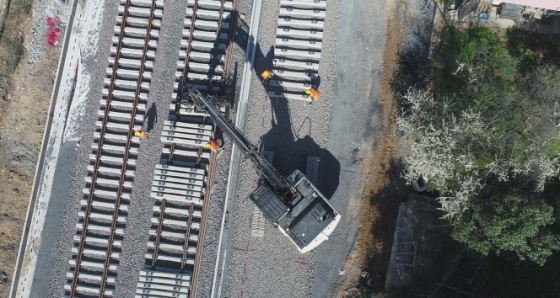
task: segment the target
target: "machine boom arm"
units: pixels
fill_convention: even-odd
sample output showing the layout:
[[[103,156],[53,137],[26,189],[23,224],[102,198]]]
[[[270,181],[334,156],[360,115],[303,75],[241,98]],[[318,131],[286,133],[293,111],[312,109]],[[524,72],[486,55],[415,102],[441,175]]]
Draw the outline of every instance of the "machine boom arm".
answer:
[[[239,146],[244,153],[249,156],[256,165],[259,172],[266,178],[273,188],[282,193],[290,192],[291,186],[276,170],[258,151],[257,147],[250,143],[236,127],[220,113],[220,111],[203,95],[195,88],[188,89],[189,96],[195,101],[203,105],[205,109],[211,116],[215,122],[226,134],[230,136],[235,144]]]

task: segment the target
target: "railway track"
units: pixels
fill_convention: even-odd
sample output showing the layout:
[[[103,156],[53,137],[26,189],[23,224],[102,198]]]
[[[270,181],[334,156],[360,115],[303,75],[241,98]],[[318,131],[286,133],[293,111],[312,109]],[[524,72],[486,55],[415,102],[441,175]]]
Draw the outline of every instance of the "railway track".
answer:
[[[99,117],[90,156],[89,173],[85,178],[86,186],[83,190],[84,196],[81,202],[82,206],[76,226],[77,231],[70,261],[70,270],[67,274],[67,282],[64,287],[67,297],[98,297],[113,296],[119,260],[128,212],[131,189],[134,177],[139,140],[134,135],[134,130],[141,128],[143,122],[158,36],[163,10],[163,0],[121,0],[118,7],[117,24],[114,28],[113,44],[103,91],[103,97],[100,101]]]
[[[177,64],[175,88],[179,95],[184,88],[194,87],[207,94],[224,95],[226,82],[228,78],[231,56],[233,48],[233,35],[238,5],[239,0],[224,0],[220,1],[204,0],[188,0],[189,5],[187,9],[181,44],[180,59]]]
[[[273,69],[275,76],[270,82],[268,94],[271,99],[290,99],[312,101],[304,92],[311,87],[317,88],[320,81],[318,72],[321,53],[324,26],[326,14],[326,0],[307,1],[301,0],[281,0],[278,19],[274,52]]]
[[[208,206],[214,179],[217,154],[204,146],[213,139],[217,139],[217,129],[208,115],[183,99],[184,89],[194,87],[208,94],[219,96],[225,96],[233,47],[232,40],[238,4],[238,0],[189,0],[185,15],[179,59],[177,63],[176,78],[168,120],[164,124],[161,140],[164,145],[160,162],[155,170],[151,196],[156,200],[151,221],[152,225],[145,258],[145,268],[140,271],[140,276],[137,284],[136,297],[168,296],[173,297],[195,297],[204,239]]]

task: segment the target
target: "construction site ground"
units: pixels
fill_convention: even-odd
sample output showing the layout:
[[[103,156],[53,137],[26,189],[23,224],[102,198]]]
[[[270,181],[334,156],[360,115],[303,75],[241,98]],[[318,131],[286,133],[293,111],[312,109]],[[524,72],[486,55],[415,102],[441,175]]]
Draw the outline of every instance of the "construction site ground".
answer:
[[[418,14],[421,9],[429,9],[429,3],[417,0],[388,0],[384,3],[370,4],[356,23],[375,18],[375,22],[368,25],[369,30],[376,29],[377,34],[384,34],[384,50],[373,53],[370,61],[383,64],[379,72],[358,74],[366,77],[373,76],[381,78],[378,89],[368,86],[358,86],[366,89],[375,108],[372,119],[366,119],[374,129],[362,137],[372,146],[366,146],[355,158],[362,163],[361,184],[362,199],[355,206],[349,206],[350,212],[356,212],[360,224],[355,248],[343,269],[343,281],[338,293],[339,297],[352,296],[360,282],[374,287],[383,283],[383,275],[387,267],[392,238],[399,205],[408,190],[399,178],[400,168],[396,161],[398,150],[395,127],[396,107],[395,102],[396,94],[414,81],[413,76],[417,75],[416,66],[428,57],[409,57],[402,52],[405,44],[414,45],[418,37],[413,36],[418,30],[431,32],[431,27],[417,27],[415,22],[425,24],[425,14]],[[45,125],[45,121],[60,53],[59,48],[48,48],[46,38],[47,32],[46,19],[54,14],[52,8],[56,0],[31,0],[27,1],[16,1],[9,7],[18,13],[8,15],[0,44],[0,59],[9,53],[2,45],[9,39],[11,43],[18,41],[23,44],[23,51],[18,68],[10,75],[9,84],[4,79],[0,84],[0,128],[0,247],[4,252],[0,257],[0,297],[7,297],[31,191],[36,164]],[[28,13],[21,13],[22,3],[32,3]],[[317,135],[315,141],[324,145],[326,141],[326,135]],[[374,44],[379,40],[361,36],[353,36],[347,38],[366,39]],[[335,4],[339,10],[345,5],[335,1],[329,1],[329,5]],[[325,75],[326,82],[333,82],[335,78]],[[386,34],[380,29],[374,24],[383,24],[382,28],[386,28]],[[349,76],[346,80],[355,80],[358,85],[358,78]],[[361,33],[374,35],[372,30]],[[322,88],[337,88],[326,84]],[[363,271],[369,271],[364,280]],[[258,130],[253,133],[256,142],[257,135]],[[361,65],[361,61],[355,61],[355,65]],[[281,113],[285,108],[277,106]],[[367,13],[377,11],[375,15]]]

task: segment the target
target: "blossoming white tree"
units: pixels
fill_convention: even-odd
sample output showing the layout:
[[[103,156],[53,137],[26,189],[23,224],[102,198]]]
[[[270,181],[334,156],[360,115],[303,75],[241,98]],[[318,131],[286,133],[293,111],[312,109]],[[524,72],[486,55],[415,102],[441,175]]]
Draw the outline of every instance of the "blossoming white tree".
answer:
[[[403,157],[405,162],[404,179],[410,181],[422,176],[429,180],[429,189],[436,190],[442,196],[438,198],[445,218],[451,218],[466,211],[470,201],[483,187],[485,179],[490,175],[503,182],[515,177],[533,182],[536,191],[542,191],[547,180],[558,175],[560,171],[560,157],[549,157],[542,153],[542,148],[547,142],[538,142],[527,148],[526,158],[520,162],[507,152],[510,148],[498,143],[501,136],[497,135],[492,126],[486,124],[480,114],[470,109],[462,112],[457,116],[452,112],[452,104],[444,100],[440,103],[436,102],[430,90],[410,90],[403,96],[408,108],[397,118],[397,126],[401,135],[410,146]]]

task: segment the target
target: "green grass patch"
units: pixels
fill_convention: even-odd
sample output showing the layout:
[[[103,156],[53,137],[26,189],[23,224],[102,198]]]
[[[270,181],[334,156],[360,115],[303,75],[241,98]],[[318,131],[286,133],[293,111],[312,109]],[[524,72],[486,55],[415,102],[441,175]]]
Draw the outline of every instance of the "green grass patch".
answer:
[[[4,44],[7,54],[4,66],[4,71],[3,69],[4,74],[9,74],[13,73],[21,60],[23,53],[24,49],[22,44],[19,40],[9,39],[4,39],[5,44]]]
[[[492,157],[486,152],[478,156],[476,156],[474,162],[476,169],[481,170],[483,170],[487,168],[492,162]]]

